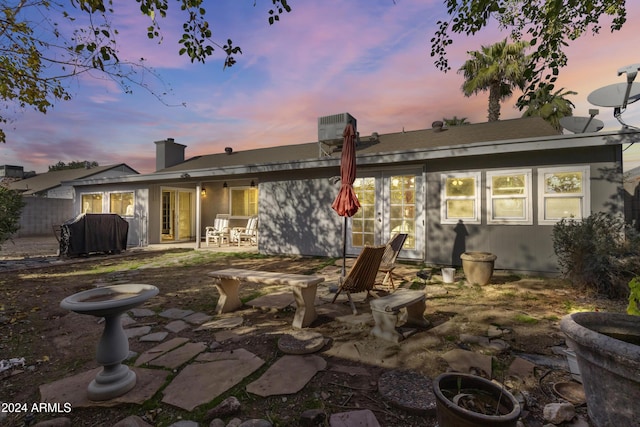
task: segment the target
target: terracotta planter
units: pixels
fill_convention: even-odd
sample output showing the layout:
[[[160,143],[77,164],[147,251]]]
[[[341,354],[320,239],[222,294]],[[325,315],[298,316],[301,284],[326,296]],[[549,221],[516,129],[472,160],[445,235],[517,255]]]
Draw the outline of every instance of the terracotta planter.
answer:
[[[497,257],[496,255],[486,252],[465,252],[460,256],[464,273],[467,281],[471,284],[485,285],[489,283],[493,273],[494,267],[494,263]]]
[[[567,335],[567,345],[575,352],[587,401],[588,415],[596,427],[613,426],[635,426],[640,418],[640,347],[640,317],[623,314],[599,312],[583,312],[564,316],[560,323],[561,330]]]
[[[436,378],[433,383],[433,388],[436,398],[437,419],[439,427],[515,427],[519,418],[521,410],[519,403],[510,392],[485,378],[473,375],[458,373],[443,373]],[[452,396],[460,392],[471,392],[475,390],[480,395],[490,396],[491,400],[500,403],[501,412],[494,415],[487,415],[463,408],[451,400]]]

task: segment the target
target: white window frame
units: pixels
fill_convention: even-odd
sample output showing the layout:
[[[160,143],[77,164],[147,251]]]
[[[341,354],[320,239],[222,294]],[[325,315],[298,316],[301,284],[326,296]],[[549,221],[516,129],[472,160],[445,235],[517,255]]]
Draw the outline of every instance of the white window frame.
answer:
[[[108,193],[108,209],[107,209],[109,213],[115,213],[123,217],[134,217],[135,197],[135,191],[115,191]],[[125,194],[131,194],[131,207],[130,212],[126,212],[126,206],[124,212],[112,212],[111,207],[112,209],[112,197],[115,195],[120,195],[121,197]]]
[[[487,224],[515,225],[533,225],[532,181],[532,173],[531,169],[511,169],[509,170],[504,170],[486,171]],[[509,175],[524,175],[525,183],[524,193],[521,195],[493,195],[493,177],[498,176],[507,176]],[[495,218],[493,210],[494,205],[494,201],[499,199],[522,199],[524,202],[524,218]]]
[[[590,165],[578,165],[568,166],[570,165],[561,167],[541,168],[537,169],[538,181],[538,223],[542,225],[554,225],[564,218],[546,218],[546,200],[552,198],[580,198],[581,204],[581,218],[574,218],[580,220],[589,216],[590,212]],[[545,175],[551,173],[570,173],[573,172],[581,172],[583,178],[582,187],[582,191],[578,193],[561,193],[557,194],[551,193],[545,193]]]
[[[228,196],[229,210],[230,218],[239,219],[247,219],[253,216],[258,215],[259,203],[259,190],[257,186],[234,186],[236,187],[231,187]],[[252,191],[256,191],[256,198],[255,205],[256,212],[254,213],[250,212],[250,204],[248,200],[246,208],[248,212],[244,214],[249,213],[249,215],[239,215],[235,212],[233,212],[233,192],[238,191],[246,192],[247,190]]]
[[[476,171],[474,172],[454,172],[441,174],[441,224],[456,224],[460,221],[466,224],[481,224],[481,196],[480,192],[481,188],[481,171]],[[475,196],[453,196],[447,197],[446,192],[446,181],[450,178],[471,178],[469,177],[475,178]],[[475,209],[474,218],[448,217],[447,209],[447,200],[474,200]]]

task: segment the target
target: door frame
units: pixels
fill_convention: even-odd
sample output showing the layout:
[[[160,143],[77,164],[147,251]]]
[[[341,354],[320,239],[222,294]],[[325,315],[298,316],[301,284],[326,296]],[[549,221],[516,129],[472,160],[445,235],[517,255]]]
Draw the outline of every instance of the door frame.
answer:
[[[166,186],[162,186],[160,189],[160,204],[159,208],[160,212],[159,230],[160,234],[160,242],[164,242],[168,243],[182,241],[191,241],[195,235],[195,200],[197,195],[194,189]],[[163,205],[164,192],[173,193],[174,195],[174,201],[170,211],[173,213],[171,220],[171,230],[173,230],[173,238],[164,238],[163,227],[164,218]],[[180,193],[190,193],[187,215],[189,215],[189,236],[182,236],[180,233],[180,229],[179,225],[180,221]]]
[[[424,241],[425,231],[425,176],[422,168],[398,167],[372,171],[361,170],[358,178],[375,178],[375,203],[374,208],[375,214],[374,245],[385,245],[391,237],[392,232],[389,227],[390,221],[390,203],[391,179],[395,176],[405,176],[410,175],[415,178],[415,249],[403,248],[398,257],[407,259],[424,260],[426,246]],[[361,252],[362,247],[353,245],[352,236],[352,217],[347,220],[347,254],[356,256]]]

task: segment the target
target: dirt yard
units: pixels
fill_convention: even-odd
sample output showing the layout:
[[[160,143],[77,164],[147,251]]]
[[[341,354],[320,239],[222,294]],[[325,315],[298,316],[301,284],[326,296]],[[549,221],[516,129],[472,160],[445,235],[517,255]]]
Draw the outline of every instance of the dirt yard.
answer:
[[[506,369],[517,354],[559,358],[554,347],[565,345],[558,323],[563,315],[579,310],[624,311],[625,302],[600,299],[574,290],[564,280],[523,277],[496,272],[491,284],[483,287],[467,285],[463,280],[445,286],[435,277],[427,284],[415,276],[420,266],[403,264],[398,270],[405,287],[424,288],[428,296],[426,316],[435,328],[447,330],[438,334],[423,329],[398,345],[388,345],[368,336],[369,326],[346,324],[321,315],[310,329],[329,338],[329,344],[318,353],[330,365],[357,371],[364,368],[368,375],[352,375],[329,369],[318,373],[297,395],[259,398],[246,392],[242,383],[223,396],[235,395],[242,404],[242,411],[235,416],[242,419],[263,418],[278,426],[297,426],[300,413],[306,409],[321,408],[328,414],[366,408],[371,409],[382,426],[435,426],[435,416],[408,412],[384,400],[377,390],[377,378],[389,369],[407,369],[431,378],[450,369],[441,355],[452,349],[468,349],[493,356],[493,377],[501,380],[523,399],[525,406],[523,421],[527,427],[542,426],[542,409],[546,403],[560,400],[551,390],[554,382],[571,380],[565,369],[543,366],[535,371],[533,381],[517,381],[505,376]],[[67,312],[58,306],[62,299],[76,292],[104,284],[128,282],[155,284],[161,292],[143,307],[158,311],[175,307],[213,314],[218,293],[206,272],[231,267],[308,274],[336,274],[341,263],[322,258],[265,257],[255,254],[231,254],[177,249],[169,251],[150,251],[111,256],[95,256],[37,268],[8,269],[8,260],[0,262],[0,359],[25,358],[25,367],[0,373],[0,402],[40,402],[39,386],[96,367],[95,346],[103,327],[93,319]],[[73,427],[109,426],[131,414],[143,417],[153,426],[167,426],[181,419],[197,420],[206,427],[205,415],[219,400],[202,406],[189,413],[162,403],[161,398],[156,397],[142,405],[122,405],[112,408],[76,408],[71,413],[56,415],[71,417]],[[246,348],[270,364],[281,355],[277,346],[278,328],[291,323],[293,310],[283,310],[278,312],[249,309],[242,312],[247,324],[274,323],[274,331],[222,343],[225,349]],[[499,328],[508,347],[494,352],[477,346],[464,336],[485,336],[491,326]],[[272,290],[248,284],[241,287],[241,298],[245,302]],[[25,420],[28,414],[9,414],[0,424],[10,426],[30,425]],[[131,350],[140,353],[156,344],[130,340]],[[180,333],[194,340],[212,342],[212,336],[192,333]],[[348,343],[357,343],[357,353],[340,352]],[[38,422],[56,416],[39,414],[34,421]],[[367,311],[368,303],[360,303],[359,310]],[[585,407],[576,408],[585,415]]]

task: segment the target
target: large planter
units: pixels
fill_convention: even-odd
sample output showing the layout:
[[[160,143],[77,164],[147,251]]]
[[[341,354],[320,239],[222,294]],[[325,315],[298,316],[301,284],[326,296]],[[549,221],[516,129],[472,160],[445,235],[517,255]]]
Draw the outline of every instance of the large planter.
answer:
[[[560,323],[561,329],[567,337],[567,345],[575,352],[585,392],[589,417],[597,427],[614,426],[627,426],[636,425],[640,419],[640,359],[640,317],[622,314],[599,312],[583,312],[564,316]]]
[[[443,373],[436,378],[433,383],[433,388],[436,398],[436,405],[437,419],[439,427],[515,427],[519,418],[521,410],[519,403],[511,393],[499,385],[479,376],[459,373]],[[489,415],[463,408],[452,401],[452,396],[461,393],[473,393],[477,392],[479,396],[489,396],[491,401],[499,402],[500,411],[496,414]]]
[[[493,273],[495,260],[496,260],[497,256],[491,253],[485,252],[465,252],[460,256],[464,273],[467,281],[471,284],[485,285],[489,283]]]

